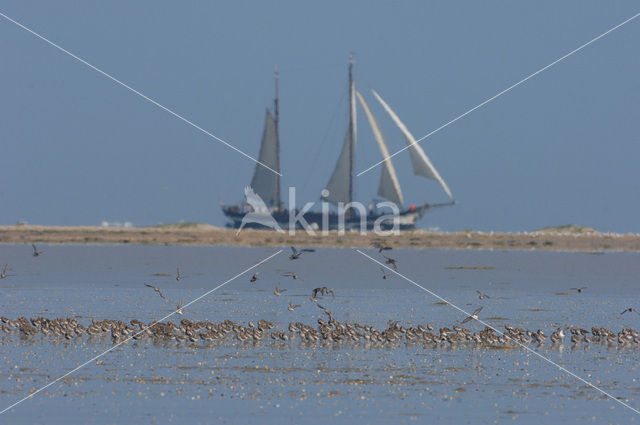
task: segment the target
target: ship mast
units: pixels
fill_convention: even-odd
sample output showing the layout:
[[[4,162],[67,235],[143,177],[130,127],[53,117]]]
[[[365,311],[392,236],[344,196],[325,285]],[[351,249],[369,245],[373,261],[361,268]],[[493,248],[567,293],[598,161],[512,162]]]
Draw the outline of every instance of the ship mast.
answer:
[[[279,72],[277,66],[274,69],[275,89],[274,110],[274,118],[276,125],[276,129],[279,119]]]
[[[349,58],[348,78],[349,82],[349,133],[351,137],[349,153],[349,202],[352,202],[354,197],[353,190],[353,179],[354,157],[355,144],[354,125],[355,102],[354,95],[354,86],[352,70],[355,61],[351,52]]]
[[[279,72],[277,66],[274,69],[275,88],[274,111],[275,132],[276,136],[276,153],[277,169],[280,170],[280,157],[279,134]],[[277,206],[279,210],[282,204],[281,195],[280,180],[278,177],[277,182],[277,190],[276,188],[278,204]]]
[[[355,62],[351,54],[349,60],[348,74],[349,92],[349,118],[344,141],[335,168],[323,193],[322,198],[336,205],[341,203],[346,204],[352,202],[354,198],[354,187],[353,183],[354,161],[356,142],[356,130],[357,126],[356,121],[355,88],[353,77],[353,65]]]

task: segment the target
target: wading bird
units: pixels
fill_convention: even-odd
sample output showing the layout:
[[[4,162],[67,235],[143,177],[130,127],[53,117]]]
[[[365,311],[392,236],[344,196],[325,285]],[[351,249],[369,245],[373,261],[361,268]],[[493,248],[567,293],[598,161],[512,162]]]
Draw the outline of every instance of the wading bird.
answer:
[[[552,333],[550,337],[551,340],[553,344],[557,344],[558,342],[562,342],[565,335],[564,330],[561,328],[557,328],[557,330]]]

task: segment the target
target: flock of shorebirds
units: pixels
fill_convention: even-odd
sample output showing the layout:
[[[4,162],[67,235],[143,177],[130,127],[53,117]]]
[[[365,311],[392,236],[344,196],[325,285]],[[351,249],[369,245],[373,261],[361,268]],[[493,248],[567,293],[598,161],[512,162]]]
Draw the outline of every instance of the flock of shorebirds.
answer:
[[[88,335],[91,339],[109,335],[114,343],[120,343],[130,339],[141,340],[187,342],[192,343],[230,340],[235,341],[260,341],[267,339],[283,342],[297,339],[306,344],[364,343],[378,345],[391,345],[403,342],[435,347],[472,345],[491,348],[514,348],[520,345],[534,344],[540,346],[550,342],[551,346],[562,346],[568,336],[573,347],[593,343],[604,343],[609,347],[623,348],[640,346],[639,332],[629,327],[616,332],[600,327],[588,330],[571,326],[556,328],[548,337],[541,329],[534,331],[506,324],[503,331],[487,326],[482,330],[474,332],[459,325],[478,319],[482,306],[476,309],[458,324],[437,329],[429,323],[405,327],[394,321],[389,321],[387,328],[379,330],[372,326],[363,324],[337,321],[331,311],[318,303],[320,297],[331,295],[335,297],[334,291],[325,286],[312,289],[310,300],[328,317],[317,319],[317,328],[300,322],[289,322],[287,330],[276,330],[274,323],[264,320],[248,322],[246,326],[229,320],[219,322],[182,320],[176,325],[172,321],[160,322],[153,320],[147,324],[134,318],[128,323],[118,320],[93,320],[86,328],[72,317],[51,319],[40,317],[28,319],[22,316],[14,320],[0,316],[0,331],[11,334],[18,334],[22,337],[33,337],[39,334],[72,340]],[[377,243],[373,243],[387,264],[396,271],[398,261],[382,253],[393,248]],[[303,254],[316,251],[308,248],[299,250],[292,246],[289,260],[299,260]],[[162,298],[166,299],[160,288],[148,283],[143,283]],[[11,269],[5,264],[0,275],[0,280],[12,276],[6,273]],[[303,280],[300,276],[292,272],[284,272],[280,276]],[[281,296],[287,289],[281,289],[278,281],[273,292],[277,296]],[[185,278],[178,265],[175,278],[178,282]],[[32,244],[34,258],[45,253]],[[250,284],[258,281],[260,272],[255,272],[249,280]],[[290,302],[286,309],[292,312],[301,305]],[[183,301],[179,301],[175,313],[182,315]],[[382,279],[387,279],[392,275],[381,267]],[[479,299],[490,299],[489,295],[476,291]],[[631,307],[619,313],[640,313]],[[570,288],[581,294],[586,287]]]
[[[519,345],[535,344],[538,348],[548,342],[554,347],[563,346],[567,331],[571,333],[570,341],[572,347],[594,343],[606,344],[608,348],[634,348],[640,346],[640,337],[636,330],[629,328],[616,332],[603,328],[592,328],[588,330],[572,327],[555,329],[549,337],[541,330],[533,331],[506,324],[504,333],[487,327],[480,331],[474,332],[458,325],[436,329],[429,323],[405,327],[394,321],[389,321],[387,328],[379,330],[372,326],[363,324],[337,321],[328,309],[320,306],[325,312],[327,319],[318,318],[316,328],[300,322],[289,322],[287,330],[275,329],[274,323],[265,320],[249,321],[246,326],[229,320],[218,322],[181,320],[179,324],[153,321],[147,324],[134,318],[128,323],[118,320],[93,320],[86,328],[72,317],[51,319],[40,317],[28,319],[20,317],[15,320],[0,316],[0,329],[8,334],[19,333],[21,337],[34,337],[39,334],[61,339],[73,340],[88,335],[91,340],[109,336],[115,344],[131,340],[150,340],[156,342],[181,342],[188,343],[222,341],[252,341],[257,342],[269,339],[281,342],[298,340],[307,345],[323,346],[327,344],[362,343],[378,346],[397,346],[403,342],[407,344],[421,344],[428,348],[474,346],[488,348],[515,348]]]

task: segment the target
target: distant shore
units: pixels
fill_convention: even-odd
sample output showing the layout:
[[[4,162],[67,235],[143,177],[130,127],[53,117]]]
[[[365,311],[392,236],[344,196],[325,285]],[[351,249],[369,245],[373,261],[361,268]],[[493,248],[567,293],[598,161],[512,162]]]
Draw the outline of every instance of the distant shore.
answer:
[[[293,235],[266,230],[245,229],[237,237],[235,230],[203,224],[187,223],[181,224],[146,227],[55,226],[24,225],[0,226],[0,243],[106,244],[174,245],[279,246],[366,247],[377,241],[396,248],[493,249],[587,251],[640,251],[640,235],[603,233],[587,228],[575,226],[563,226],[544,229],[532,232],[507,233],[467,231],[453,232],[435,232],[420,230],[404,231],[399,235],[381,237],[374,234],[362,235],[357,232],[347,232],[340,236],[335,230],[324,236],[317,232],[315,237],[299,230]]]

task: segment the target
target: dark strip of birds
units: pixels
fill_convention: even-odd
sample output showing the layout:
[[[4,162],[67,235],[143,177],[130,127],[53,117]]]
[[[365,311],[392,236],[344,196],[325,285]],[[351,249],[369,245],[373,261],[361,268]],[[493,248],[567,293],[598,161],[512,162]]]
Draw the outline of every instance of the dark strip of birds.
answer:
[[[436,332],[430,324],[404,327],[399,322],[390,320],[386,329],[377,330],[374,326],[352,322],[339,322],[327,308],[317,304],[328,315],[328,322],[319,317],[317,328],[298,322],[290,322],[287,330],[272,330],[271,338],[278,341],[290,341],[297,338],[304,344],[326,344],[363,342],[368,345],[389,344],[393,347],[404,347],[398,342],[415,343],[433,347],[463,347],[477,344],[489,348],[499,348],[506,345],[535,343],[542,346],[548,337],[542,330],[533,331],[514,327],[508,324],[504,325],[505,333],[488,327],[475,332],[455,324],[451,328],[443,327]],[[90,342],[102,335],[110,335],[114,343],[120,343],[132,338],[136,340],[169,341],[190,343],[201,342],[224,341],[228,335],[235,336],[234,340],[242,342],[249,340],[256,342],[264,340],[266,331],[274,328],[276,324],[260,319],[256,325],[250,321],[247,327],[227,319],[217,324],[207,321],[194,321],[184,318],[177,324],[170,321],[163,323],[153,320],[147,324],[133,318],[129,323],[119,320],[93,320],[86,328],[73,317],[51,319],[40,317],[28,319],[22,317],[12,320],[6,317],[0,317],[0,331],[11,334],[18,333],[28,338],[32,338],[39,334],[55,338],[76,339],[88,334]],[[572,348],[579,344],[604,343],[610,348],[620,349],[639,346],[640,342],[639,332],[629,327],[616,332],[603,328],[591,327],[590,338],[588,330],[570,327],[558,328],[550,335],[551,347],[561,346],[566,336],[564,329],[570,329]],[[479,308],[468,319],[478,315]],[[288,303],[294,309],[298,307]]]

